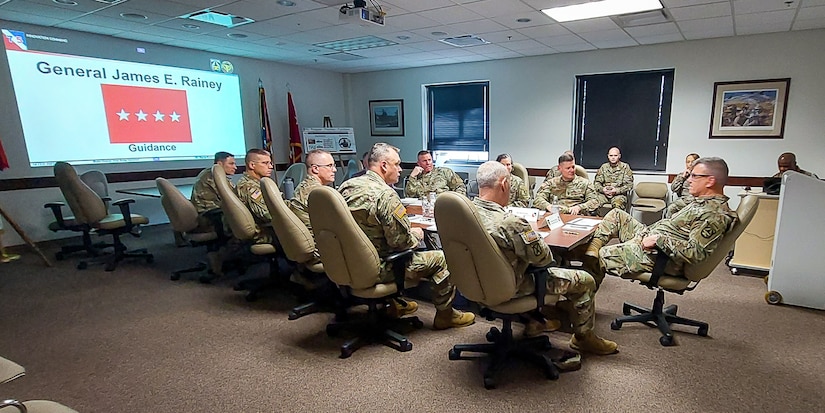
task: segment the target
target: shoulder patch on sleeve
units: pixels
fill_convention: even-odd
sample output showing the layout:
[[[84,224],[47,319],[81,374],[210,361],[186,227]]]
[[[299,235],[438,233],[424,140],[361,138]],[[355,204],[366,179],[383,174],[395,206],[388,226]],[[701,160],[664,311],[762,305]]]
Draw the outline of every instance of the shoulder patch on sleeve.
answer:
[[[724,228],[719,228],[715,223],[711,222],[705,221],[699,233],[700,237],[696,242],[703,248],[705,248],[724,234]]]
[[[256,200],[260,198],[262,194],[261,190],[257,189],[253,192],[252,191],[251,197]]]
[[[406,208],[399,202],[397,206],[393,212],[393,215],[398,219],[402,221],[407,214],[406,211]]]
[[[525,244],[530,244],[537,241],[541,239],[541,238],[538,233],[537,233],[533,230],[531,229],[520,233],[520,237],[521,237]]]

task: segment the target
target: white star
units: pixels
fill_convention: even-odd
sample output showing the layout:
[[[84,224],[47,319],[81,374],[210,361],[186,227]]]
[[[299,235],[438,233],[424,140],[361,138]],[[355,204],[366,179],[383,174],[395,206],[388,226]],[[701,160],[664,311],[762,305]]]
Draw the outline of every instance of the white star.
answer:
[[[125,120],[129,121],[128,120],[130,113],[125,111],[124,109],[121,109],[121,111],[116,113],[119,117],[119,121]]]
[[[181,115],[177,114],[174,110],[169,116],[173,122],[180,122],[179,119]]]
[[[147,119],[148,114],[143,112],[141,108],[136,114],[137,118],[138,116],[138,121],[146,121]]]
[[[156,122],[158,121],[163,122],[165,115],[158,110],[157,112],[153,114],[154,117]]]

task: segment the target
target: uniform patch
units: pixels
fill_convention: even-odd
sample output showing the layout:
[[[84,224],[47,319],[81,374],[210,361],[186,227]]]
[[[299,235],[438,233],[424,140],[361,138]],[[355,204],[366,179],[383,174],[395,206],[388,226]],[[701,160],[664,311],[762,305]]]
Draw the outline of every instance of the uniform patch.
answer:
[[[533,229],[520,233],[520,235],[525,244],[530,244],[537,241],[541,239],[541,238],[538,233],[537,234]]]
[[[710,244],[713,242],[723,234],[723,232],[716,229],[714,225],[708,222],[704,222],[703,226],[699,232],[701,238],[698,239],[697,242],[702,248],[706,248]]]
[[[261,190],[257,189],[251,195],[252,198],[256,200],[260,198],[262,194]]]
[[[403,221],[404,217],[406,217],[406,209],[403,205],[400,202],[393,212],[393,215],[399,220]]]
[[[532,249],[533,255],[537,257],[542,256],[544,251],[542,249],[540,243],[535,243],[532,245]]]

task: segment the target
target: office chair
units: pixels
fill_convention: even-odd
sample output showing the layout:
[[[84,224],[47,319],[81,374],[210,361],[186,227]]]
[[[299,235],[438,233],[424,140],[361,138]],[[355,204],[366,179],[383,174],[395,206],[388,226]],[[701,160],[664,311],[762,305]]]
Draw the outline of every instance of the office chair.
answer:
[[[669,194],[669,189],[667,184],[663,182],[638,182],[630,195],[630,201],[631,215],[638,216],[639,221],[649,225],[661,219],[662,219],[667,207],[667,201]],[[648,216],[652,216],[654,220],[644,219]]]
[[[25,368],[14,362],[10,360],[0,357],[0,384],[6,383],[25,375]]]
[[[170,279],[174,281],[179,280],[182,274],[203,271],[208,268],[212,271],[220,272],[220,263],[218,252],[221,242],[225,240],[222,233],[223,226],[220,218],[221,214],[220,210],[215,210],[212,214],[212,228],[199,228],[198,215],[197,210],[187,197],[173,184],[164,178],[158,177],[155,181],[161,197],[161,204],[167,216],[174,231],[179,232],[192,247],[205,246],[207,249],[207,255],[209,259],[209,267],[204,263],[199,263],[193,267],[173,271]],[[206,282],[210,281],[209,276],[200,280]]]
[[[131,199],[123,199],[111,204],[120,208],[121,214],[109,214],[102,199],[81,180],[72,166],[65,162],[57,162],[54,167],[56,181],[76,220],[82,225],[86,225],[95,230],[98,235],[112,235],[114,253],[109,257],[105,267],[105,271],[113,271],[119,262],[127,258],[140,258],[145,259],[147,263],[153,262],[153,256],[144,249],[129,251],[120,239],[121,235],[128,233],[134,236],[139,236],[139,226],[150,222],[146,217],[131,213],[129,205],[135,201]],[[88,265],[88,261],[80,261],[77,265],[77,269],[85,269]]]
[[[535,178],[530,176],[529,175],[527,170],[522,164],[514,162],[512,165],[512,174],[518,176],[527,186],[529,198],[532,199],[533,197],[533,192],[535,185]]]
[[[77,413],[76,411],[55,402],[43,400],[34,400],[23,402],[12,399],[0,400],[0,413]],[[0,357],[0,384],[6,383],[25,375],[25,369],[18,364],[4,358]]]
[[[589,175],[586,169],[580,165],[575,165],[575,171],[576,175],[580,176],[588,180],[589,180]]]
[[[341,358],[348,358],[359,348],[368,342],[380,342],[402,352],[412,350],[412,343],[395,329],[401,327],[421,328],[424,324],[416,317],[407,317],[399,319],[389,318],[387,311],[388,299],[398,298],[405,288],[405,264],[412,256],[414,250],[408,250],[390,255],[383,260],[383,265],[392,265],[395,281],[384,283],[379,281],[382,261],[373,245],[355,221],[343,197],[334,189],[325,186],[314,189],[309,195],[308,206],[315,241],[328,277],[339,287],[349,306],[366,305],[368,312],[364,318],[341,321],[336,320],[326,326],[327,335],[334,336],[345,330],[353,330],[357,336],[341,345]]]
[[[318,300],[302,304],[292,309],[288,319],[293,320],[320,311],[323,307],[334,306],[335,300],[339,296],[336,289],[330,294],[329,288],[331,284],[326,276],[312,233],[284,202],[282,195],[274,181],[267,177],[261,179],[262,194],[272,217],[272,225],[282,249],[287,259],[295,263],[298,269],[307,280],[313,281],[322,276],[326,283],[320,283],[312,282]]]
[[[278,249],[275,244],[259,243],[252,242],[255,236],[261,231],[252,214],[238,197],[228,182],[225,172],[221,166],[216,164],[212,168],[218,194],[221,200],[221,209],[224,215],[224,219],[231,230],[234,237],[246,244],[248,250],[252,255],[265,258],[269,265],[269,276],[266,280],[248,281],[241,282],[235,287],[239,290],[247,290],[246,301],[255,301],[260,293],[277,285],[274,278],[278,271],[277,257]]]
[[[476,357],[461,356],[465,352],[489,354],[491,361],[484,373],[483,380],[485,388],[491,389],[496,387],[496,374],[502,370],[508,359],[517,356],[540,366],[546,378],[553,380],[558,378],[559,372],[545,351],[551,348],[549,338],[545,335],[517,340],[513,337],[512,322],[528,322],[528,313],[541,320],[540,310],[544,305],[555,303],[559,297],[546,292],[547,267],[531,267],[530,271],[536,282],[535,294],[516,298],[517,288],[515,275],[509,262],[482,224],[475,207],[469,199],[448,191],[437,198],[435,209],[436,222],[451,276],[451,280],[464,297],[483,306],[481,314],[489,320],[501,319],[503,323],[501,330],[493,326],[486,335],[487,344],[456,344],[448,353],[450,360],[471,359]]]
[[[108,209],[109,203],[111,199],[109,195],[107,176],[102,171],[96,170],[91,170],[81,174],[80,179],[96,193],[97,193],[100,198],[103,199]]]
[[[467,196],[469,199],[473,199],[474,197],[478,196],[479,193],[479,189],[477,180],[473,179],[474,180],[470,180],[467,184]]]
[[[659,250],[654,267],[652,272],[626,274],[623,278],[638,281],[646,287],[657,291],[652,308],[647,308],[625,302],[623,306],[624,317],[619,317],[612,321],[611,328],[618,331],[624,323],[637,322],[657,327],[662,335],[659,340],[661,345],[670,346],[674,344],[674,338],[671,328],[671,324],[679,324],[698,327],[698,336],[708,336],[708,323],[677,316],[677,305],[664,306],[664,292],[666,291],[682,295],[685,291],[693,291],[700,281],[710,275],[720,262],[727,257],[737,239],[750,222],[755,214],[760,199],[754,195],[748,195],[741,200],[736,212],[739,218],[722,238],[714,251],[702,262],[684,267],[682,274],[665,274],[664,270],[668,260],[668,255]],[[630,315],[632,310],[640,314]]]
[[[305,163],[296,163],[289,166],[285,172],[280,182],[279,188],[283,190],[286,178],[292,178],[294,187],[297,187],[305,178],[307,173],[307,169]]]
[[[343,180],[345,181],[353,177],[353,175],[363,169],[361,162],[354,159],[349,159],[347,163],[347,167],[344,176]]]

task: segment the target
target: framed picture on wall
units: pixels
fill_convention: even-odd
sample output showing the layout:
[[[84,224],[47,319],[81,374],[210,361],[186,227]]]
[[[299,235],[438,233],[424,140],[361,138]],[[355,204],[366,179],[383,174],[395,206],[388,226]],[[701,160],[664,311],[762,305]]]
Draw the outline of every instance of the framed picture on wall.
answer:
[[[404,136],[404,111],[403,100],[399,99],[397,100],[369,100],[370,128],[372,136]]]
[[[712,108],[709,138],[742,138],[746,139],[759,138],[770,138],[779,139],[783,138],[790,77],[782,79],[755,80],[714,83],[714,98]]]

